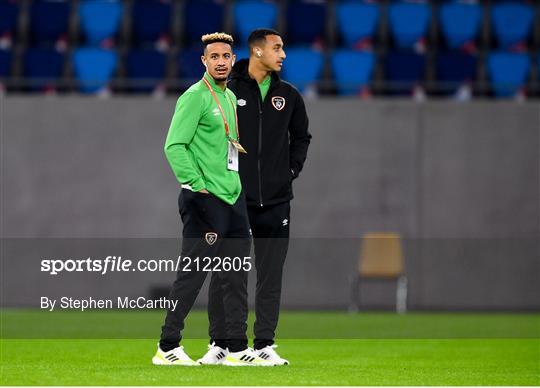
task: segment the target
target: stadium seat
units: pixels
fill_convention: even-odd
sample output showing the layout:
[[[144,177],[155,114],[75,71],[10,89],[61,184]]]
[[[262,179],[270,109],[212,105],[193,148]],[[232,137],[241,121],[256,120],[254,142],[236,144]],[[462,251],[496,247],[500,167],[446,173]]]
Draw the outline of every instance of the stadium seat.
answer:
[[[113,38],[117,33],[119,29],[121,20],[123,7],[121,2],[114,0],[85,0],[80,4],[79,13],[81,29],[86,39],[87,44],[92,45],[99,45],[105,40]]]
[[[292,45],[297,44],[311,44],[324,39],[325,33],[326,11],[326,3],[319,1],[303,1],[297,0],[290,3],[287,10],[287,43]]]
[[[160,51],[149,49],[143,49],[141,50],[133,50],[128,53],[125,65],[128,79],[139,83],[131,88],[136,91],[151,91],[165,78],[166,72],[166,55]]]
[[[12,40],[16,32],[18,18],[19,12],[19,7],[16,1],[0,1],[0,39],[7,39]]]
[[[431,16],[431,10],[429,4],[425,3],[394,3],[390,5],[389,14],[389,19],[391,32],[397,47],[402,48],[411,48],[426,35]]]
[[[182,79],[188,83],[191,83],[198,80],[202,78],[205,68],[201,61],[201,49],[198,47],[194,47],[192,48],[188,48],[180,52],[177,57],[178,76]]]
[[[492,86],[492,88],[496,97],[511,97],[516,95],[520,88],[524,87],[527,80],[530,68],[530,60],[528,54],[522,53],[498,52],[489,54],[487,62],[488,73]]]
[[[371,80],[375,63],[375,57],[373,53],[348,50],[338,50],[332,54],[331,60],[334,78],[336,82],[339,94],[344,95],[348,95],[359,94],[363,87],[367,86]]]
[[[62,75],[64,66],[64,56],[65,55],[54,49],[40,48],[30,48],[23,54],[23,76],[33,81],[32,82],[31,90],[42,90],[47,87],[54,86],[54,83],[59,80]]]
[[[306,91],[306,87],[314,85],[319,81],[323,66],[323,55],[318,51],[307,48],[289,48],[286,53],[287,56],[283,68],[283,78],[291,83],[295,86],[302,92]]]
[[[345,45],[351,48],[357,45],[364,40],[368,39],[372,39],[375,34],[379,19],[380,13],[378,4],[369,3],[362,3],[358,1],[344,1],[337,4],[336,12],[337,20],[337,27]]]
[[[1,50],[0,48],[0,79],[9,77],[11,73],[13,55],[11,50]]]
[[[509,2],[504,2],[499,4],[494,5],[492,9],[492,19],[493,29],[500,48],[506,49],[512,46],[526,41],[532,30],[533,18],[533,11],[532,6],[523,3]]]
[[[185,6],[184,15],[185,34],[188,44],[200,43],[200,37],[205,34],[211,32],[222,31],[224,23],[224,6],[223,2],[216,0],[188,0]]]
[[[351,302],[349,308],[349,312],[357,312],[360,307],[360,283],[370,279],[383,280],[391,280],[396,282],[396,312],[401,313],[405,313],[407,309],[408,280],[405,271],[405,262],[403,245],[401,235],[397,233],[368,233],[363,236],[358,262],[357,270],[352,279],[351,286]]]
[[[275,3],[266,1],[238,1],[233,6],[234,24],[240,39],[241,44],[246,44],[250,32],[257,28],[274,28],[276,23],[277,15],[277,6]]]
[[[134,3],[133,8],[132,21],[133,19],[133,34],[135,40],[138,44],[155,42],[161,38],[161,37],[169,35],[171,23],[171,3],[167,1],[149,0],[139,0]]]
[[[468,82],[472,82],[476,80],[477,64],[477,57],[460,51],[448,51],[438,55],[436,59],[436,73],[437,81],[441,82],[443,91],[447,93],[454,93],[462,85]]]
[[[390,84],[393,93],[398,94],[410,94],[414,86],[420,82],[425,78],[426,64],[426,56],[407,51],[395,51],[389,53],[386,57],[384,63],[385,75],[386,79]]]
[[[73,62],[75,74],[80,84],[80,90],[85,93],[91,93],[99,91],[108,84],[116,69],[118,60],[118,54],[114,51],[97,48],[78,48],[73,54]]]
[[[70,6],[70,1],[64,0],[37,0],[31,3],[30,14],[30,26],[32,39],[34,43],[39,44],[54,43],[63,38],[67,38],[69,24]]]
[[[479,33],[481,24],[482,12],[480,5],[477,3],[464,3],[459,2],[455,3],[445,3],[440,9],[440,23],[443,34],[449,48],[458,48],[469,42],[475,41]]]

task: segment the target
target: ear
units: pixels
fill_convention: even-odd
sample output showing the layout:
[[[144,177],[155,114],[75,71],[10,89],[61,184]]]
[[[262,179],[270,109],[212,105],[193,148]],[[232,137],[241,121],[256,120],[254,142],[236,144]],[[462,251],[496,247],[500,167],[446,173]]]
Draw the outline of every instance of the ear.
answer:
[[[236,56],[234,53],[232,56],[232,66],[234,66],[236,60]]]
[[[255,46],[254,48],[253,46],[253,54],[257,57],[261,57],[262,53],[262,51],[259,47]]]
[[[205,56],[201,56],[201,60],[202,64],[206,67],[204,68],[207,68],[207,64]]]

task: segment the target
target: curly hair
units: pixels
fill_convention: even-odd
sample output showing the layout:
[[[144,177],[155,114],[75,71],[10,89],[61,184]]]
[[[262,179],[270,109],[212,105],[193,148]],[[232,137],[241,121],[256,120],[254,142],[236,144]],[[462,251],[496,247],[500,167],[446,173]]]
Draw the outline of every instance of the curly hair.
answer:
[[[231,35],[221,32],[214,32],[216,33],[206,34],[201,37],[201,40],[204,46],[205,47],[210,44],[219,42],[228,44],[232,46],[234,41],[233,37]]]

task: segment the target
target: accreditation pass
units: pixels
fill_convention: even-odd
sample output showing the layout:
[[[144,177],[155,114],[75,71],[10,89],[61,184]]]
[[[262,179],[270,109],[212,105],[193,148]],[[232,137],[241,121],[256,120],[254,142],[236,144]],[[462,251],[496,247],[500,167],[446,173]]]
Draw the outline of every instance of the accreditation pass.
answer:
[[[228,143],[228,164],[227,166],[228,170],[239,172],[238,161],[238,154],[239,152],[235,145],[229,140]]]

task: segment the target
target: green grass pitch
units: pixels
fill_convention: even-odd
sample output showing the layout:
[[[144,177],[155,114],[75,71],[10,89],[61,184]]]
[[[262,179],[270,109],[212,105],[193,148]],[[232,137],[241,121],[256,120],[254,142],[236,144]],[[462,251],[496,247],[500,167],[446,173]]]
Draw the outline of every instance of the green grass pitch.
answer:
[[[159,367],[151,365],[150,360],[155,350],[163,313],[158,311],[138,312],[46,312],[27,310],[1,310],[1,385],[509,385],[540,385],[540,314],[433,314],[413,313],[400,316],[389,313],[364,313],[351,315],[337,312],[282,312],[278,334],[279,353],[291,361],[291,366],[267,368],[229,368],[221,366],[181,367]],[[186,324],[184,346],[193,359],[202,356],[206,349],[207,318],[205,312],[193,311]]]

